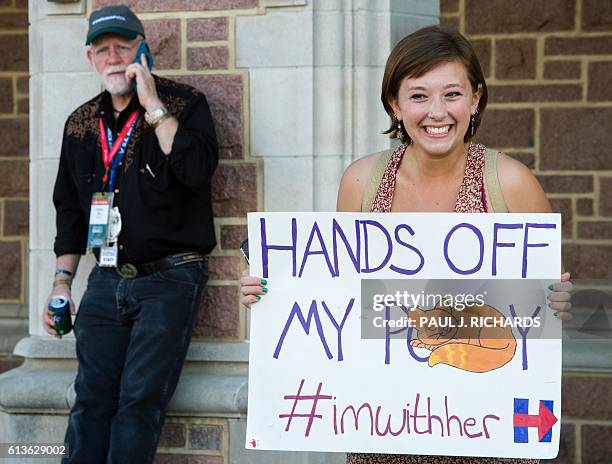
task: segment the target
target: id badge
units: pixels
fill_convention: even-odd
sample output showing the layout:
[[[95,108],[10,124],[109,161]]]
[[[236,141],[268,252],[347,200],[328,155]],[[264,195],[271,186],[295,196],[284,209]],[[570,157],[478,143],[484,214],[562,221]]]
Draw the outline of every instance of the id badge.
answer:
[[[96,248],[107,247],[108,243],[109,216],[113,200],[113,192],[98,192],[93,195],[91,206],[88,231],[87,248]]]
[[[117,242],[122,226],[121,215],[117,206],[111,208],[109,215],[108,240],[110,243]]]
[[[117,242],[116,242],[109,246],[105,246],[100,248],[99,262],[99,266],[104,267],[117,267],[118,261],[118,251]]]

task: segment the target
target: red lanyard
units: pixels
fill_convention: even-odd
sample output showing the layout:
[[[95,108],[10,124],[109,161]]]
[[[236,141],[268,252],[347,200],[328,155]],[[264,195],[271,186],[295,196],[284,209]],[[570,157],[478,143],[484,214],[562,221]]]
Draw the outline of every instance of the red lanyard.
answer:
[[[114,142],[111,149],[109,151],[108,140],[106,133],[106,128],[101,117],[99,121],[100,131],[100,137],[103,162],[105,169],[104,182],[107,182],[111,163],[126,139],[128,133],[135,122],[139,115],[139,113],[136,109],[130,116],[124,126],[116,140]]]

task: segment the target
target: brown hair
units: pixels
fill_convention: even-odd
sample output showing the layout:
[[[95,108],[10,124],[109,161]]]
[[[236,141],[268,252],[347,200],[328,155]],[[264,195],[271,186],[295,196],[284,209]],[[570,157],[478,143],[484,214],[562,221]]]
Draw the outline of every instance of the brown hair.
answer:
[[[391,120],[391,126],[383,133],[390,134],[391,138],[398,138],[398,121],[389,102],[397,98],[402,80],[406,77],[420,77],[435,67],[446,62],[458,61],[465,66],[470,83],[474,92],[480,87],[482,92],[478,106],[477,113],[474,117],[474,133],[479,128],[487,102],[488,92],[481,66],[473,48],[467,39],[458,32],[443,26],[430,26],[421,29],[405,37],[396,44],[387,60],[382,85],[381,99],[384,107]],[[470,127],[463,138],[466,142],[472,137]],[[405,142],[410,143],[410,138],[403,127],[406,138]]]

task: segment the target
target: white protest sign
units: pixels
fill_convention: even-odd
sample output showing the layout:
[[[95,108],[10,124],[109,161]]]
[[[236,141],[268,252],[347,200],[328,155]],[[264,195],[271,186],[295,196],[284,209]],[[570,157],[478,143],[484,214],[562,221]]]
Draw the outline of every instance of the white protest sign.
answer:
[[[559,214],[353,213],[252,213],[248,215],[251,274],[267,278],[269,291],[252,309],[251,320],[248,418],[246,448],[255,449],[369,452],[404,454],[554,458],[558,453],[561,410],[561,324],[547,307],[548,285],[558,280],[561,272],[561,219]]]

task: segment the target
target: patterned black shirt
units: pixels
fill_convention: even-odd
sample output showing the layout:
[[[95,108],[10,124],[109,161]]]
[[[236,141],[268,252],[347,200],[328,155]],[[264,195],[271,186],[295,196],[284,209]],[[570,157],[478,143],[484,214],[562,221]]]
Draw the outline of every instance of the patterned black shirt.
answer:
[[[205,96],[192,87],[155,76],[159,98],[179,123],[170,155],[166,156],[162,152],[153,128],[145,122],[143,110],[136,95],[115,121],[109,92],[103,92],[74,111],[67,120],[64,131],[58,172],[53,195],[56,212],[57,234],[54,245],[55,255],[85,254],[89,214],[92,194],[102,190],[104,172],[99,135],[99,117],[117,135],[132,112],[137,108],[141,113],[117,174],[114,205],[119,207],[123,224],[119,238],[119,262],[139,264],[183,251],[210,252],[216,244],[211,203],[211,178],[218,164],[218,145],[211,115]]]

